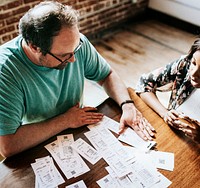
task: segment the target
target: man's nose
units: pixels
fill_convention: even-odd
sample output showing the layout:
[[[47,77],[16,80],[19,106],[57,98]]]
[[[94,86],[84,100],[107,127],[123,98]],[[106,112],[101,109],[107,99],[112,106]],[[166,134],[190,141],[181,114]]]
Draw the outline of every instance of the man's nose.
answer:
[[[76,61],[75,54],[71,55],[73,56],[67,61],[71,63],[72,63]]]

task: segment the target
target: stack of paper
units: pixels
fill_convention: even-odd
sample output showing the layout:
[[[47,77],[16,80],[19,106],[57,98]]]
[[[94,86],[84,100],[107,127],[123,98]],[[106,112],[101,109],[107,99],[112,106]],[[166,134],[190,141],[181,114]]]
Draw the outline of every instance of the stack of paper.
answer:
[[[97,181],[98,185],[103,188],[105,187],[124,188],[132,187],[137,188],[147,188],[151,187],[155,188],[164,187],[168,187],[172,182],[158,172],[159,168],[172,171],[174,167],[174,154],[172,153],[157,151],[153,151],[149,150],[157,143],[153,141],[145,141],[138,136],[132,129],[128,128],[126,130],[122,135],[118,135],[118,138],[114,136],[112,132],[118,133],[119,123],[105,116],[104,117],[101,122],[88,126],[89,130],[85,135],[92,145],[89,144],[80,138],[74,141],[73,134],[61,135],[56,138],[58,139],[44,147],[49,151],[56,162],[65,175],[67,179],[78,176],[89,171],[89,168],[82,158],[83,157],[92,164],[97,163],[102,157],[108,165],[105,169],[109,172],[105,177]],[[50,184],[48,185],[56,186],[63,181],[61,176],[59,181],[55,181],[54,177],[60,177],[57,175],[49,175],[49,179],[46,184],[44,184],[45,180],[45,174],[51,173],[46,168],[40,171],[40,163],[35,162],[32,166],[36,175],[37,184],[43,185]],[[83,181],[81,181],[66,187],[74,186],[85,185]],[[128,145],[123,145],[120,141],[127,143]],[[55,166],[50,168],[55,169]]]
[[[64,136],[60,136],[60,138],[53,142],[45,146],[45,148],[49,151],[56,162],[67,178],[68,179],[73,178],[71,177],[76,177],[89,171],[90,170],[86,163],[84,161],[80,156],[71,146],[71,145],[74,141],[73,142],[73,137],[70,135],[62,135]]]
[[[173,170],[174,164],[174,155],[171,153],[150,151],[150,148],[154,146],[157,142],[149,141],[145,141],[138,136],[133,130],[129,128],[121,135],[117,138],[108,130],[111,130],[116,133],[118,132],[119,123],[116,122],[105,116],[102,121],[97,124],[87,126],[91,130],[85,133],[86,136],[95,148],[102,153],[102,156],[109,166],[106,168],[109,174],[97,182],[99,186],[103,188],[110,187],[132,187],[136,188],[151,187],[167,187],[172,183],[169,180],[157,171],[157,168],[160,168],[168,170]],[[119,140],[129,144],[135,147],[126,146],[122,145]]]
[[[47,156],[47,157],[36,159],[36,162],[31,164],[32,167],[36,177],[35,186],[37,188],[41,188],[56,187],[61,184],[64,183],[64,180],[57,169],[56,168],[51,157]]]

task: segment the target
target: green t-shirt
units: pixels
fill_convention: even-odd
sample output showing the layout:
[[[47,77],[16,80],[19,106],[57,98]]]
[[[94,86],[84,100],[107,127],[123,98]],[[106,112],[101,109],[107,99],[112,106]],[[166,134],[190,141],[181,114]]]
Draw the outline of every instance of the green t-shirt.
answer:
[[[82,103],[84,83],[85,78],[96,81],[99,81],[105,78],[110,72],[110,67],[106,61],[94,48],[84,35],[80,34],[83,44],[79,51],[75,55],[77,60],[73,63],[69,63],[65,69],[61,70],[38,66],[32,63],[25,54],[21,46],[22,37],[19,36],[1,46],[0,47],[0,135],[3,135],[15,133],[19,126],[23,124],[42,121],[53,117],[63,113],[79,102]]]

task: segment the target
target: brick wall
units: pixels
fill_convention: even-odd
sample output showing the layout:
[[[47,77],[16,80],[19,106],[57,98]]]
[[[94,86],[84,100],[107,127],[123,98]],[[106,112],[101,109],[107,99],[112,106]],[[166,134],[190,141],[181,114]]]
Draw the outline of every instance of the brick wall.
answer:
[[[60,0],[60,2],[71,5],[76,9],[79,10],[80,16],[80,31],[89,37],[98,37],[100,33],[104,31],[120,25],[120,24],[137,15],[144,11],[148,4],[148,0]],[[39,2],[39,0],[9,0],[5,1],[0,1],[0,44],[2,44],[18,35],[18,22],[19,20],[25,12]]]

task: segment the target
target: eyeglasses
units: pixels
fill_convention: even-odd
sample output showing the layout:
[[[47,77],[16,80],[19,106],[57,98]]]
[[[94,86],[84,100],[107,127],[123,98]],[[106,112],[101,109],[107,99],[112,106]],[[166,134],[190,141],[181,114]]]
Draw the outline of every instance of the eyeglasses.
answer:
[[[70,58],[72,58],[72,56],[74,56],[81,47],[83,43],[84,42],[80,39],[79,45],[78,45],[74,51],[75,52],[67,53],[66,55],[66,59],[64,61],[62,60],[52,53],[50,51],[48,52],[47,53],[56,59],[62,63],[60,64],[64,64],[67,63]]]

